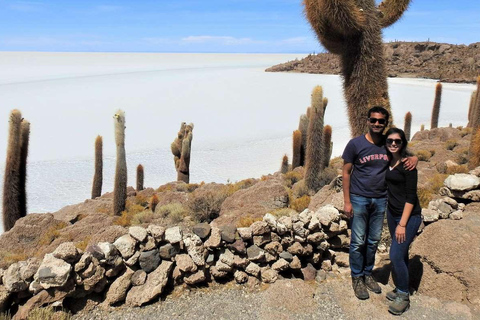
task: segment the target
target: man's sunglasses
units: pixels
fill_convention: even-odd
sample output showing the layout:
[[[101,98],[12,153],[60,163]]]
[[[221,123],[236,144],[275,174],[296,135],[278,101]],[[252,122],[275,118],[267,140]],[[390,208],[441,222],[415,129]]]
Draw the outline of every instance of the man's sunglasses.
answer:
[[[393,143],[394,141],[396,145],[402,145],[403,141],[400,139],[386,139],[386,143],[389,145],[392,145]]]
[[[368,119],[371,124],[375,124],[377,121],[380,125],[384,125],[386,123],[386,119],[382,119],[384,118],[380,119],[371,117],[372,118],[368,118]]]

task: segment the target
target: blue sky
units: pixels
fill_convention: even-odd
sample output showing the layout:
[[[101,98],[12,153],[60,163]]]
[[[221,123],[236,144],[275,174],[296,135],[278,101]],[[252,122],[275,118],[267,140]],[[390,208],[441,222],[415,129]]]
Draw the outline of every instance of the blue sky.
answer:
[[[90,0],[36,0],[30,1],[0,0],[0,51],[72,51],[87,52],[110,51],[133,52],[189,52],[308,53],[322,50],[308,24],[303,17],[301,0],[138,0],[134,1],[118,0],[114,1]],[[480,41],[480,0],[414,0],[402,19],[393,26],[384,30],[384,41],[400,40],[409,41],[431,41],[461,44],[468,44]]]

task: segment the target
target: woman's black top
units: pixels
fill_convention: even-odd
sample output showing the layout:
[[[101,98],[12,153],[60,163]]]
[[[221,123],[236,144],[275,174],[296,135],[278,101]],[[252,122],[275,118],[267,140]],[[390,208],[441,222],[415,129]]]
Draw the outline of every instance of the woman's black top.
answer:
[[[401,163],[392,170],[387,170],[386,179],[388,190],[388,211],[394,216],[402,216],[405,204],[406,202],[414,205],[411,215],[416,215],[421,214],[421,209],[417,195],[417,186],[418,174],[417,169],[410,171],[405,169],[402,163]]]

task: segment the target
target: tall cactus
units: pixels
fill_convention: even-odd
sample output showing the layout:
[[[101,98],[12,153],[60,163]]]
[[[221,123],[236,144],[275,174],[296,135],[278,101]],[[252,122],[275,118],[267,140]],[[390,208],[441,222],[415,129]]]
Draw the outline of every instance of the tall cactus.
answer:
[[[137,174],[136,187],[136,191],[142,191],[144,188],[144,168],[140,163],[137,167]]]
[[[384,58],[381,29],[390,26],[400,18],[409,5],[410,0],[385,0],[377,8],[374,0],[304,0],[305,14],[322,45],[329,51],[340,56],[341,66],[344,83],[344,91],[347,103],[349,117],[352,136],[358,136],[367,132],[366,114],[371,107],[379,105],[390,111],[388,92],[387,73]]]
[[[477,90],[474,90],[471,95],[468,114],[468,122],[467,127],[472,127],[473,116],[475,111],[475,107],[477,94]]]
[[[306,187],[311,191],[317,192],[321,186],[320,174],[324,167],[324,163],[322,161],[322,154],[325,154],[323,143],[323,130],[325,107],[325,102],[328,100],[323,99],[323,91],[321,86],[316,86],[313,91],[311,96],[312,104],[311,108],[307,138],[306,162],[305,167],[305,179]]]
[[[442,92],[442,85],[439,81],[436,86],[435,93],[435,97],[433,106],[432,110],[431,125],[431,129],[437,128],[438,127],[440,108]]]
[[[29,146],[30,128],[30,124],[27,120],[22,120],[21,127],[20,153],[20,168],[19,172],[20,178],[19,180],[20,184],[20,196],[19,200],[20,206],[20,215],[23,217],[27,215],[27,201],[26,188],[27,168],[28,152]]]
[[[469,151],[469,168],[473,169],[480,164],[480,137],[478,136],[480,133],[480,75],[477,79],[477,87],[475,101],[472,112],[471,125],[472,129],[472,133]]]
[[[282,163],[281,166],[280,171],[282,174],[286,174],[288,171],[289,167],[288,160],[288,156],[285,154],[282,159]]]
[[[92,187],[92,193],[91,198],[94,199],[101,196],[103,181],[103,141],[102,136],[98,135],[95,140],[95,170],[93,182]]]
[[[3,225],[4,231],[10,230],[18,219],[22,217],[22,205],[20,204],[21,184],[20,180],[21,154],[21,131],[22,116],[19,110],[13,110],[10,115],[9,124],[9,132],[4,179],[3,198]]]
[[[322,160],[324,168],[328,167],[329,165],[330,159],[331,157],[333,144],[332,143],[332,128],[330,125],[326,125],[323,130],[323,137],[322,148],[324,153],[322,153]]]
[[[411,112],[407,112],[405,116],[404,123],[404,130],[407,141],[410,141],[411,134],[411,130],[412,116]]]
[[[182,122],[181,127],[174,141],[171,145],[171,150],[174,156],[174,160],[175,166],[177,173],[177,181],[182,181],[189,184],[189,178],[190,174],[189,169],[191,149],[191,145],[193,137],[193,130],[194,126],[192,122],[188,125],[184,122]]]
[[[307,114],[302,114],[300,117],[298,129],[301,133],[301,137],[302,141],[301,140],[300,155],[300,166],[305,166],[306,147],[307,143],[307,134],[309,122],[310,108],[311,107],[307,108]]]
[[[302,138],[302,134],[300,130],[295,130],[293,133],[293,147],[292,166],[292,170],[301,165],[301,158]]]
[[[127,193],[127,166],[126,162],[125,141],[125,115],[122,110],[118,110],[114,117],[115,130],[116,152],[116,166],[114,188],[114,214],[118,216],[125,210]]]

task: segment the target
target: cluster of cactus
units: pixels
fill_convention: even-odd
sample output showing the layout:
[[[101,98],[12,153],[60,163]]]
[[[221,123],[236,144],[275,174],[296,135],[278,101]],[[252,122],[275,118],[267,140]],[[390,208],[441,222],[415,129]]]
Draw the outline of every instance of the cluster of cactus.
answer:
[[[22,118],[21,112],[17,110],[13,110],[10,115],[9,134],[4,178],[3,201],[3,225],[4,231],[8,231],[14,226],[16,221],[27,214],[27,207],[26,186],[27,164],[30,129],[30,123]]]
[[[115,136],[116,148],[116,165],[114,187],[114,201],[113,205],[114,209],[114,215],[120,216],[125,209],[126,204],[127,192],[127,166],[126,162],[125,141],[125,115],[122,110],[118,110],[114,117]]]
[[[477,89],[474,93],[475,97],[471,99],[469,114],[469,124],[472,128],[472,134],[469,153],[469,167],[472,169],[480,164],[480,144],[479,146],[480,140],[478,136],[480,133],[480,75],[477,79]]]
[[[189,184],[189,178],[190,174],[189,169],[191,149],[191,145],[193,137],[193,129],[194,125],[191,122],[188,126],[185,122],[181,122],[181,127],[174,141],[171,145],[171,150],[174,156],[174,161],[175,167],[177,171],[177,181],[182,181]]]
[[[386,0],[377,7],[374,0],[346,0],[342,1],[334,0],[304,0],[305,14],[322,45],[329,51],[340,56],[342,74],[352,136],[358,136],[367,132],[367,124],[365,118],[368,110],[374,106],[382,106],[390,111],[386,66],[385,65],[381,29],[390,26],[398,20],[408,7],[410,0]]]
[[[436,86],[435,93],[435,97],[433,106],[432,110],[431,125],[431,129],[438,128],[439,117],[441,100],[442,92],[442,85],[439,81]]]
[[[411,135],[411,130],[412,116],[411,112],[407,112],[404,119],[404,130],[407,141],[410,141]]]

